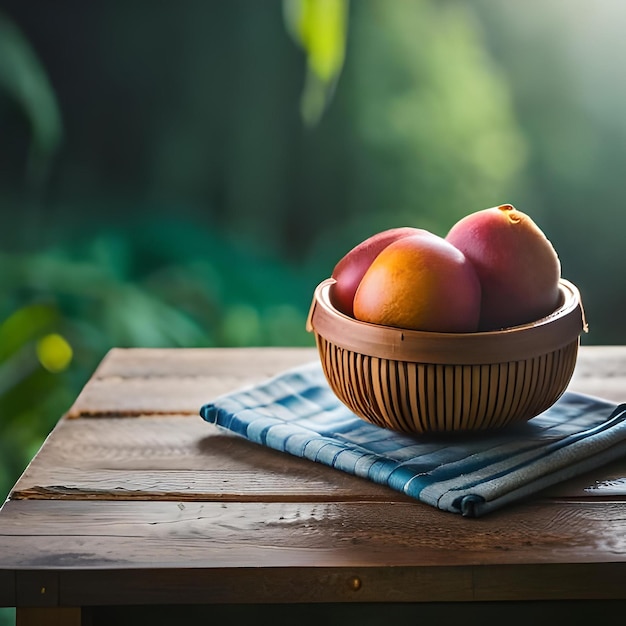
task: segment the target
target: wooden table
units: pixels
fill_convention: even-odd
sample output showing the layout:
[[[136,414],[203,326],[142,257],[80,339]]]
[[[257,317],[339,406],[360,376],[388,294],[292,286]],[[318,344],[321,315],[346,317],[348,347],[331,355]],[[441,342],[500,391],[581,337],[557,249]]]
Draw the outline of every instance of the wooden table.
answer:
[[[106,356],[67,414],[62,417],[0,510],[0,605],[17,607],[17,624],[131,624],[149,618],[152,623],[180,624],[191,619],[228,619],[226,623],[264,621],[332,624],[357,619],[365,624],[384,620],[427,619],[433,624],[504,619],[508,624],[562,618],[591,620],[601,608],[626,606],[626,459],[553,488],[530,500],[474,520],[439,511],[388,489],[326,467],[265,448],[218,430],[198,417],[199,406],[216,396],[318,357],[313,349],[114,349]],[[618,401],[626,400],[626,347],[583,346],[570,388]]]

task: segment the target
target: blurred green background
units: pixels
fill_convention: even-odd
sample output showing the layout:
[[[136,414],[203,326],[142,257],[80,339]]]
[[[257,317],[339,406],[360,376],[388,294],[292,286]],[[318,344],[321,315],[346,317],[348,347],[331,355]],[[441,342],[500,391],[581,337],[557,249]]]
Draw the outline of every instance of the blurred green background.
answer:
[[[399,225],[421,226],[442,235],[464,214],[507,202],[530,214],[551,239],[561,257],[563,274],[581,288],[590,328],[583,344],[625,343],[626,267],[619,257],[626,218],[622,205],[626,154],[625,5],[618,0],[528,0],[518,3],[489,0],[273,0],[93,1],[0,0],[0,497],[4,497],[57,419],[68,407],[108,349],[114,346],[203,346],[314,345],[303,327],[314,287],[346,251],[374,232]]]

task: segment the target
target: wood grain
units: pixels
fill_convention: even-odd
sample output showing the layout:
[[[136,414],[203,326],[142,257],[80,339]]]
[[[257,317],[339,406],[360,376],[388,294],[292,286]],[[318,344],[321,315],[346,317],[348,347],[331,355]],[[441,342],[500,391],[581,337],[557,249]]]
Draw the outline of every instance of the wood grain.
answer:
[[[216,396],[249,385],[255,384],[286,369],[318,358],[315,348],[283,348],[277,351],[260,348],[242,348],[238,349],[114,349],[109,352],[68,412],[69,417],[108,415],[172,414],[196,414],[201,405]],[[594,346],[580,350],[570,389],[598,396],[617,402],[626,401],[626,357],[619,347]]]
[[[409,500],[405,496],[361,478],[338,472],[331,468],[265,448],[223,431],[195,416],[146,416],[128,419],[102,417],[97,419],[61,420],[49,437],[44,447],[25,471],[12,492],[11,499],[38,498],[102,499],[109,500],[133,498],[147,499],[198,500],[320,501],[329,500]]]
[[[596,396],[619,403],[626,403],[626,348],[619,346],[582,346],[579,352],[576,366],[569,386],[572,390]]]
[[[107,354],[68,412],[69,417],[108,415],[128,416],[146,414],[198,414],[200,406],[219,395],[246,386],[255,384],[288,368],[317,358],[315,350],[308,348],[284,348],[277,350],[258,348],[223,349],[121,349],[115,348]]]
[[[52,566],[59,574],[59,597],[65,605],[79,602],[83,603],[108,603],[107,599],[147,601],[138,595],[143,571],[158,572],[164,593],[180,593],[181,572],[187,571],[186,582],[196,594],[203,591],[205,601],[234,601],[244,592],[249,601],[260,601],[258,582],[263,579],[263,598],[268,601],[290,598],[300,601],[338,601],[337,581],[359,577],[363,601],[402,601],[536,598],[626,598],[623,577],[626,573],[626,525],[622,505],[566,502],[547,507],[532,502],[477,520],[445,515],[418,503],[220,503],[17,501],[6,504],[0,539],[0,553],[13,555],[3,565],[42,576]],[[517,582],[514,588],[503,583],[504,576]],[[194,601],[190,591],[180,601]],[[200,588],[194,578],[209,583]],[[561,571],[558,579],[551,579],[556,571]],[[594,570],[594,579],[584,576]],[[614,564],[602,569],[598,564]]]
[[[97,499],[108,500],[129,499],[249,501],[312,501],[361,500],[399,502],[409,500],[403,494],[329,467],[263,447],[218,429],[197,416],[179,415],[175,416],[143,416],[130,419],[103,417],[97,419],[61,420],[50,435],[44,447],[27,468],[11,493],[11,499]],[[626,458],[550,488],[544,492],[544,497],[612,497],[626,497]]]
[[[507,602],[577,599],[623,601],[626,591],[626,458],[546,490],[542,494],[476,520],[434,510],[395,491],[309,461],[274,451],[217,429],[200,418],[198,408],[218,395],[264,380],[293,366],[319,358],[314,348],[243,349],[115,349],[109,352],[66,415],[62,417],[0,510],[0,605],[17,606],[20,619],[64,617],[54,607],[67,607],[69,620],[81,620],[81,606],[145,604],[305,603]],[[618,402],[626,400],[626,347],[595,346],[581,348],[570,389]]]
[[[306,460],[294,458],[256,445],[218,430],[199,417],[199,406],[224,390],[261,380],[316,357],[314,349],[171,350],[115,349],[108,354],[88,384],[71,412],[71,416],[96,419],[62,419],[51,434],[44,448],[27,469],[13,491],[11,498],[119,499],[134,498],[182,500],[231,500],[321,501],[328,499],[402,501],[406,497],[388,489]],[[626,463],[624,459],[551,488],[544,493],[551,497],[626,497]],[[576,386],[588,393],[593,392],[598,378],[593,372],[602,372],[602,380],[626,378],[623,350],[610,347],[582,351]]]

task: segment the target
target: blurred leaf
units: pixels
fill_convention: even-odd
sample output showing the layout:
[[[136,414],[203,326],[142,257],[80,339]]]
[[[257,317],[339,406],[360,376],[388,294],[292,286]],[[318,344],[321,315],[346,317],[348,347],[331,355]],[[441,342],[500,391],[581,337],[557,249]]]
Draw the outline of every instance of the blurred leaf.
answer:
[[[50,328],[59,320],[59,312],[53,307],[45,304],[35,303],[20,308],[0,324],[0,363],[16,352],[27,342],[34,339]]]
[[[285,23],[288,31],[296,42],[305,51],[307,59],[307,74],[301,101],[301,113],[305,122],[309,125],[314,125],[319,121],[331,98],[344,63],[346,44],[349,0],[284,0],[283,5]]]
[[[37,176],[41,168],[58,147],[62,134],[62,122],[55,96],[45,72],[29,43],[15,24],[0,13],[0,87],[18,104],[30,123],[32,134],[30,173]]]
[[[244,304],[229,307],[224,317],[221,330],[223,339],[227,345],[231,345],[237,347],[242,347],[248,345],[259,345],[261,337],[261,325],[258,312],[255,308]]]
[[[34,356],[33,342],[29,340],[20,345],[18,350],[11,354],[10,357],[0,361],[0,406],[6,410],[8,405],[16,406],[11,397],[13,395],[17,397],[16,389],[17,391],[23,383],[34,376],[39,368],[39,364]],[[5,421],[13,417],[12,412],[18,412],[14,407],[2,416]],[[31,397],[29,393],[26,402],[32,402]],[[20,402],[22,398],[17,398]]]

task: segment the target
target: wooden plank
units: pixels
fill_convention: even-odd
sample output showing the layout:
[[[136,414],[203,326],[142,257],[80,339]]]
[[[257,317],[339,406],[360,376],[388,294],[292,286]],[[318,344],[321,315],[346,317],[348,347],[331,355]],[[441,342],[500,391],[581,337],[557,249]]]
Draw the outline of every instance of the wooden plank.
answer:
[[[580,349],[575,370],[569,385],[570,389],[604,398],[619,403],[626,402],[626,348],[622,346],[584,346]]]
[[[9,501],[4,507],[0,541],[3,564],[20,569],[65,567],[74,568],[115,565],[121,569],[151,567],[361,567],[374,567],[392,563],[398,566],[448,566],[459,565],[621,562],[626,555],[626,520],[622,503],[558,501],[550,504],[533,502],[513,506],[480,519],[470,519],[436,510],[420,503],[333,502],[321,503],[224,502],[54,501]]]
[[[541,493],[542,498],[588,498],[618,500],[626,498],[626,457],[613,462],[548,488]]]
[[[68,416],[129,415],[178,413],[196,414],[202,404],[217,396],[251,384],[257,383],[288,368],[318,358],[314,348],[243,348],[239,349],[115,349],[109,352],[68,412]],[[626,401],[626,349],[619,347],[592,346],[582,348],[570,386],[574,390],[619,402]]]
[[[34,571],[25,571],[21,570],[16,573],[17,605],[21,606],[38,607],[53,607],[59,605],[59,582],[57,573],[46,569]]]
[[[187,378],[220,377],[243,380],[249,375],[263,377],[271,376],[289,367],[317,359],[316,348],[222,348],[174,349],[140,348],[123,349],[115,348],[106,355],[94,374],[93,379],[110,378]],[[580,349],[572,381],[572,387],[584,392],[595,386],[597,381],[609,378],[617,383],[626,381],[626,348],[622,346],[605,346],[583,345]],[[626,387],[622,386],[620,395],[614,401],[624,401],[626,393]]]
[[[46,444],[29,465],[11,493],[11,499],[35,498],[108,499],[140,498],[145,499],[192,500],[325,501],[348,500],[409,501],[408,497],[371,482],[304,459],[298,458],[254,444],[205,422],[198,416],[159,416],[152,417],[61,420],[47,439]]]
[[[255,384],[281,372],[288,368],[318,358],[315,349],[299,348],[268,349],[264,348],[236,349],[114,349],[109,352],[90,380],[85,386],[68,412],[69,417],[108,415],[175,414],[197,414],[202,405],[218,395],[249,385]]]
[[[134,471],[132,476],[124,476],[122,470],[96,471],[84,472],[68,470],[53,474],[50,484],[21,484],[11,495],[11,499],[122,500],[211,501],[234,502],[238,501],[295,502],[374,501],[408,501],[408,497],[389,489],[357,478],[328,476],[328,480],[319,480],[310,475],[305,475],[302,482],[295,485],[291,477],[260,475],[256,472],[205,472],[195,475],[188,471]]]
[[[94,604],[128,600],[132,589],[134,601],[211,602],[240,602],[243,594],[250,601],[346,602],[443,601],[587,598],[625,598],[626,530],[624,507],[626,461],[620,461],[551,489],[538,497],[475,521],[439,511],[384,488],[337,471],[255,445],[207,425],[198,415],[199,406],[214,396],[263,379],[317,356],[313,349],[180,350],[138,349],[110,351],[68,414],[99,419],[62,419],[19,481],[0,518],[0,584],[8,582],[0,601],[21,605],[52,602],[51,595],[41,597],[41,580],[57,581],[53,600],[69,607],[87,596]],[[626,348],[583,347],[570,388],[617,401],[623,400],[626,383]]]
[[[216,430],[197,416],[168,414],[161,417],[148,416],[135,419],[62,420],[18,483],[11,498],[51,498],[102,499],[137,498],[179,500],[203,500],[315,501],[358,500],[403,501],[404,495],[325,467],[259,447]],[[88,386],[106,382],[117,386],[116,392],[109,391],[101,396],[101,410],[111,398],[123,405],[137,403],[137,381],[148,382],[170,398],[170,404],[180,408],[180,398],[189,399],[179,379],[172,380],[169,387],[163,385],[164,377],[201,371],[215,374],[216,394],[224,391],[219,371],[238,372],[253,370],[263,363],[265,377],[277,372],[273,369],[309,360],[313,351],[305,349],[251,350],[167,350],[133,349],[111,351]],[[543,497],[613,498],[626,496],[626,461],[617,462],[544,491]],[[581,363],[579,381],[591,381],[596,370],[607,378],[618,379],[622,370],[615,370],[622,362],[624,349],[602,348],[581,351]],[[202,386],[206,379],[193,377],[186,381],[195,388],[198,399],[207,389]],[[156,369],[157,377],[153,380],[144,378],[151,367]],[[154,407],[155,394],[149,394],[145,405]]]
[[[263,378],[251,375],[229,378],[225,377],[167,378],[134,378],[128,379],[118,378],[92,379],[83,389],[67,414],[69,418],[107,416],[137,416],[145,414],[180,414],[197,415],[201,406],[205,403],[221,394],[258,382]]]
[[[298,567],[267,570],[245,568],[237,570],[154,570],[147,572],[135,570],[99,570],[95,572],[66,571],[61,573],[65,598],[79,600],[86,606],[117,604],[189,604],[314,603],[435,603],[573,600],[625,600],[626,594],[623,584],[626,567],[622,562],[598,565],[583,563],[566,565],[550,564],[516,566],[426,567],[351,567],[342,569],[321,567],[313,570]]]
[[[352,599],[350,587],[358,587],[360,601],[401,601],[596,598],[626,599],[626,523],[621,506],[605,502],[598,504],[561,502],[550,506],[522,505],[473,521],[414,503],[218,503],[11,501],[5,505],[0,540],[3,567],[27,572],[50,571],[59,575],[59,601],[63,604],[133,602],[193,602],[286,601],[336,602]]]
[[[92,575],[97,584],[90,580],[91,573],[69,571],[61,573],[65,598],[78,599],[85,605],[154,603],[167,604],[221,604],[280,603],[299,604],[306,603],[405,602],[470,601],[473,595],[472,582],[472,568],[426,567],[399,568],[392,571],[385,567],[362,568],[356,567],[341,568],[317,567],[313,569],[296,567],[280,567],[267,570],[255,568],[224,569],[166,570],[155,569],[149,572],[134,570],[99,570]]]
[[[403,494],[329,467],[254,444],[205,422],[198,416],[168,416],[127,418],[70,419],[60,421],[48,438],[45,445],[29,465],[10,494],[12,499],[34,498],[109,499],[132,498],[178,500],[339,501],[410,501]],[[550,488],[541,497],[617,498],[626,496],[626,458]]]
[[[560,563],[545,567],[529,564],[514,566],[496,566],[492,568],[475,568],[473,572],[476,592],[475,600],[490,600],[495,596],[501,600],[512,601],[521,599],[519,588],[520,584],[524,588],[523,597],[535,600],[552,600],[556,595],[561,599],[581,600],[586,599],[605,599],[626,598],[623,587],[626,570],[626,563],[594,563],[580,564]],[[561,576],[567,580],[567,590],[560,582]]]
[[[239,379],[245,378],[250,375],[262,377],[270,376],[287,368],[316,359],[318,354],[315,348],[296,348],[292,347],[270,348],[114,348],[109,351],[96,370],[92,378],[139,378],[143,377],[168,378],[221,377]]]

